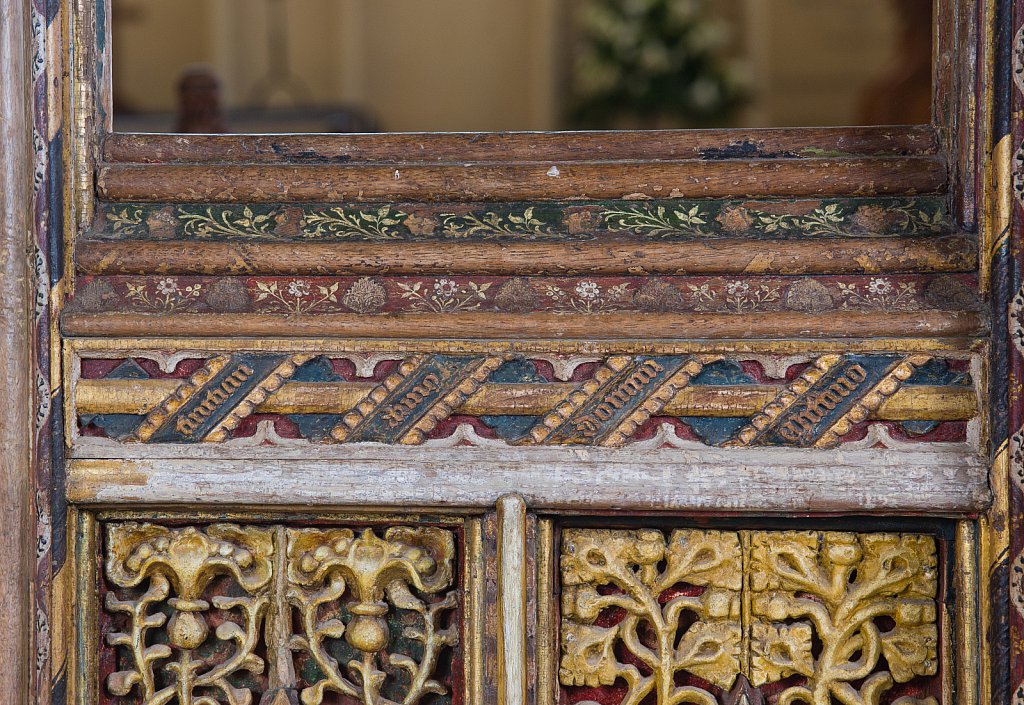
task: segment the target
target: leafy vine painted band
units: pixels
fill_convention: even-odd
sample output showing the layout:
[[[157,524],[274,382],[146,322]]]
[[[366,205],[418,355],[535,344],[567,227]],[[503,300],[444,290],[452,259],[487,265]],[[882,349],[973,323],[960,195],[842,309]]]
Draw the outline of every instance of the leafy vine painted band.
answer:
[[[786,201],[665,200],[576,203],[442,204],[393,204],[369,207],[330,204],[304,206],[269,204],[236,205],[109,203],[101,204],[95,236],[114,239],[265,240],[367,241],[372,242],[423,240],[499,240],[532,241],[588,240],[607,235],[663,240],[737,236],[775,238],[812,237],[936,235],[951,232],[951,220],[943,199],[929,196],[914,198],[866,198]]]

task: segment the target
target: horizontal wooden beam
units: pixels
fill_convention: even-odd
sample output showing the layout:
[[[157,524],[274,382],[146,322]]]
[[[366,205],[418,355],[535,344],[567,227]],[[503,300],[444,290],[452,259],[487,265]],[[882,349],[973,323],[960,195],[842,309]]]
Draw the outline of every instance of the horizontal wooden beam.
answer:
[[[103,158],[109,162],[245,162],[354,163],[363,162],[551,160],[720,158],[729,156],[754,157],[795,157],[825,154],[846,155],[902,155],[938,153],[938,139],[932,126],[752,129],[722,130],[673,130],[642,132],[464,133],[285,135],[190,135],[112,134],[103,144]]]
[[[75,409],[78,414],[145,414],[171,396],[183,381],[175,379],[92,379],[78,381],[75,387]],[[977,402],[974,390],[966,387],[932,386],[905,386],[887,399],[871,418],[879,420],[922,420],[935,421],[968,420],[977,414]],[[753,415],[760,411],[778,395],[782,388],[776,385],[759,385],[705,386],[685,387],[660,412],[669,416],[734,417]],[[377,384],[372,382],[300,382],[290,381],[256,408],[256,413],[287,414],[342,414],[354,408]],[[538,384],[486,384],[454,411],[474,416],[493,415],[541,415],[547,413],[580,385],[557,382]]]
[[[69,462],[66,491],[71,502],[89,506],[182,507],[191,510],[217,506],[306,507],[443,508],[448,511],[490,508],[500,496],[513,492],[521,494],[532,509],[580,512],[651,511],[859,514],[895,514],[964,515],[984,510],[990,501],[985,460],[961,445],[919,451],[857,450],[820,451],[760,448],[755,451],[732,449],[584,451],[565,449],[481,449],[389,448],[381,446],[273,449],[273,461],[265,448],[255,448],[231,460],[213,456],[208,448],[184,449],[168,448],[179,457],[111,460],[112,444],[103,442],[92,450],[109,458]]]
[[[162,275],[443,275],[464,274],[487,275],[644,275],[732,275],[873,274],[967,272],[976,270],[977,242],[967,234],[937,237],[861,238],[822,238],[803,240],[763,240],[738,238],[667,242],[618,241],[542,243],[455,242],[348,243],[275,242],[131,241],[88,239],[77,242],[76,261],[80,273],[101,275],[158,273]]]
[[[848,157],[796,159],[746,159],[662,161],[534,161],[518,163],[354,164],[106,164],[97,171],[97,190],[100,198],[117,201],[157,201],[215,203],[240,201],[253,203],[314,202],[480,201],[649,198],[743,198],[908,195],[940,192],[947,184],[946,164],[937,156],[914,157]]]
[[[754,339],[800,338],[807,339],[848,338],[966,338],[982,335],[986,330],[984,317],[977,312],[928,310],[915,312],[835,311],[820,314],[793,312],[725,314],[719,313],[607,313],[592,315],[575,315],[552,313],[506,314],[467,312],[442,314],[426,313],[363,315],[351,314],[309,314],[305,315],[206,313],[189,314],[67,313],[62,320],[63,333],[69,336],[125,336],[130,337],[185,336],[189,337],[220,336],[258,337],[263,336],[362,337],[392,339],[501,339],[520,340],[558,338],[591,340]]]

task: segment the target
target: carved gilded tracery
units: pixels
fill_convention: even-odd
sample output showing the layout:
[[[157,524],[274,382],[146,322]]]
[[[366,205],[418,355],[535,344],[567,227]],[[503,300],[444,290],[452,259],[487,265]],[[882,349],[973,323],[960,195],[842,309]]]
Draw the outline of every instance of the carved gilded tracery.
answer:
[[[926,535],[829,532],[662,530],[567,529],[562,534],[560,565],[562,587],[560,682],[572,703],[598,699],[623,705],[642,703],[714,705],[727,695],[755,697],[773,705],[810,705],[899,703],[903,705],[935,705],[933,677],[939,670],[936,539]],[[896,685],[914,682],[911,690],[893,690]]]
[[[248,705],[252,703],[320,705],[329,691],[373,705],[416,705],[430,695],[452,696],[457,687],[451,665],[460,646],[461,622],[455,533],[443,528],[395,526],[383,529],[328,529],[243,526],[228,524],[174,528],[145,523],[110,523],[105,529],[105,611],[109,616],[104,660],[118,665],[104,680],[105,693],[116,698],[102,702],[148,705]]]

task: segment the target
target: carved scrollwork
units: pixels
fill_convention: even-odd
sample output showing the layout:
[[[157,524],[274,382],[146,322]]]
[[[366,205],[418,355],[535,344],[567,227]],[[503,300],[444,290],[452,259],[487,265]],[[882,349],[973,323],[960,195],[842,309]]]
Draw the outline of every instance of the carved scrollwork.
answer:
[[[323,677],[302,690],[301,698],[303,705],[319,705],[330,690],[372,705],[414,705],[429,693],[445,694],[445,686],[433,677],[441,651],[458,643],[458,628],[446,625],[449,612],[458,606],[456,590],[444,591],[452,585],[455,544],[452,532],[432,527],[391,527],[380,537],[370,528],[357,535],[349,529],[315,530],[288,530],[288,601],[298,611],[303,633],[292,638],[292,649],[306,651]],[[399,636],[418,643],[418,658],[393,648],[388,618],[401,611],[418,615],[418,626],[406,625]],[[331,643],[343,639],[357,656],[343,664],[331,653]],[[324,606],[341,603],[351,619],[346,623],[338,616],[325,616]],[[390,672],[381,666],[384,662],[390,665]]]
[[[414,705],[430,694],[447,695],[454,648],[459,636],[455,533],[435,527],[394,527],[362,530],[241,526],[226,524],[180,528],[138,523],[113,523],[106,526],[105,559],[105,607],[111,618],[105,636],[114,670],[105,672],[106,693],[137,705],[295,705],[297,696],[304,705],[320,705],[328,691],[370,705]]]
[[[563,535],[561,558],[562,582],[562,658],[558,676],[564,685],[609,686],[621,677],[629,686],[622,705],[637,705],[654,691],[660,705],[687,703],[713,705],[717,701],[709,691],[697,685],[677,685],[677,677],[686,672],[721,688],[730,688],[740,670],[740,593],[742,578],[740,542],[736,533],[682,530],[672,532],[667,541],[662,531],[566,530]],[[625,612],[620,622],[607,626],[596,624],[603,615],[615,607]],[[645,666],[644,670],[616,656],[617,641]]]
[[[749,576],[752,599],[752,682],[757,686],[797,674],[806,677],[805,684],[786,688],[779,696],[779,705],[830,705],[835,702],[877,705],[886,691],[917,676],[935,675],[938,667],[935,599],[937,588],[935,539],[918,535],[794,532],[753,532],[750,537],[751,553]],[[822,644],[816,659],[812,654],[812,634]],[[887,668],[878,668],[883,658]]]
[[[201,530],[193,527],[174,529],[149,524],[127,523],[107,526],[107,579],[115,586],[128,589],[146,586],[139,596],[121,599],[112,591],[107,593],[105,607],[110,613],[127,615],[128,629],[107,634],[107,644],[127,649],[130,667],[110,674],[106,687],[112,695],[125,696],[137,689],[143,705],[161,705],[174,702],[180,705],[249,705],[254,697],[250,689],[234,686],[229,679],[244,671],[261,674],[265,663],[255,652],[261,636],[261,623],[268,607],[274,547],[272,533],[267,529],[219,524]],[[218,595],[205,600],[206,588],[221,575],[231,578],[241,596]],[[205,650],[211,635],[206,615],[212,610],[240,615],[240,621],[224,618],[214,630],[217,649]],[[165,628],[166,643],[152,639],[151,631]]]
[[[603,688],[626,685],[620,705],[636,705],[653,694],[656,705],[753,701],[784,705],[880,705],[887,696],[902,705],[936,705],[935,697],[891,694],[895,685],[934,675],[938,672],[937,564],[935,539],[924,535],[749,531],[733,532],[678,530],[667,537],[659,529],[630,531],[566,529],[561,548],[562,605],[560,683],[567,687]]]

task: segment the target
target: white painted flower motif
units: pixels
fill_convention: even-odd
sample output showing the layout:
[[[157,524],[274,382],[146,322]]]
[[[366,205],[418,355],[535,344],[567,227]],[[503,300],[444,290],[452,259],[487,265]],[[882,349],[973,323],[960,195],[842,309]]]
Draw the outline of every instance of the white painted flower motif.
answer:
[[[735,296],[742,296],[746,294],[750,291],[750,287],[747,283],[740,281],[727,282],[726,286],[727,294]]]
[[[458,285],[453,280],[445,279],[440,279],[434,282],[435,293],[440,297],[447,298],[454,296],[458,289]]]
[[[588,300],[591,299],[596,299],[600,293],[600,287],[594,281],[580,281],[575,288],[576,294],[582,299]]]
[[[287,291],[289,295],[296,297],[304,297],[310,295],[310,287],[304,280],[296,280],[289,283]]]
[[[875,278],[870,280],[867,288],[870,293],[883,296],[889,293],[893,290],[893,285],[889,280],[881,278]]]
[[[158,293],[167,296],[175,294],[179,291],[177,280],[173,278],[164,278],[156,286]]]

